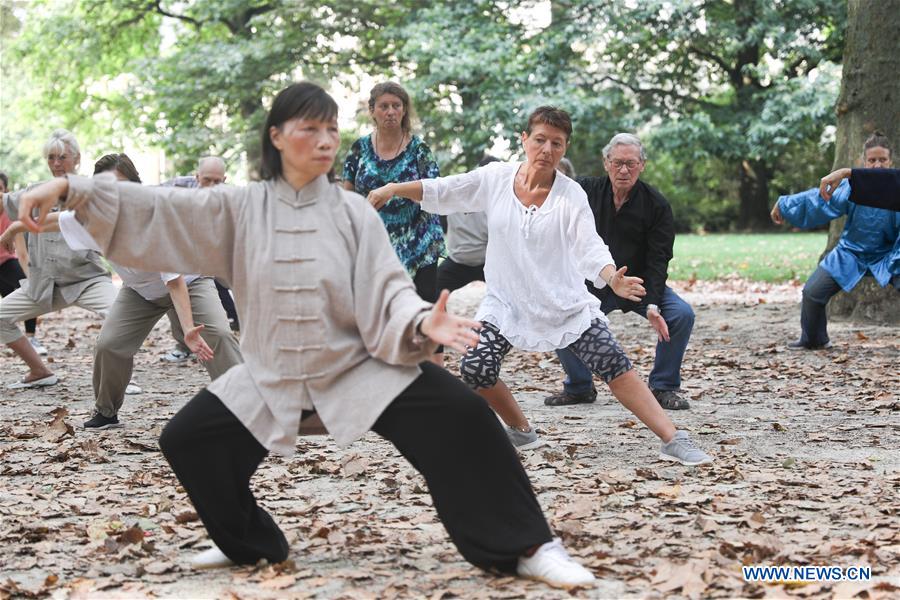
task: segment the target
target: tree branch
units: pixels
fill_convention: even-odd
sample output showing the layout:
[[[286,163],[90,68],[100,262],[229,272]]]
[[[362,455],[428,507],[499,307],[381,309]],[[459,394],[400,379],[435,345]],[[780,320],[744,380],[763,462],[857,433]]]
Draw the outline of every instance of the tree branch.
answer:
[[[169,12],[162,8],[161,4],[162,0],[155,0],[152,6],[154,11],[161,15],[183,21],[189,23],[199,30],[203,27],[203,22],[186,15],[181,15]]]
[[[661,96],[679,101],[696,105],[709,109],[718,109],[723,107],[721,105],[698,98],[678,93],[673,90],[655,87],[640,87],[639,85],[628,82],[609,75],[603,75],[599,81],[608,81],[628,89],[637,94],[647,94]]]

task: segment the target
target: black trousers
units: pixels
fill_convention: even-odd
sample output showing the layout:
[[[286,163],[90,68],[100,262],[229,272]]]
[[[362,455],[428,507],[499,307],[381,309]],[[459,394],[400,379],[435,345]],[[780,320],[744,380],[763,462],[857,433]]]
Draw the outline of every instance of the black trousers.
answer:
[[[17,259],[13,258],[6,261],[0,264],[0,297],[5,297],[20,287],[19,281],[26,277]],[[25,321],[25,330],[27,334],[34,334],[36,330],[36,319],[29,319]]]
[[[437,289],[440,290],[446,289],[451,292],[464,286],[474,281],[484,281],[484,265],[476,266],[469,266],[455,262],[451,258],[447,258],[439,265],[437,273]]]
[[[552,536],[523,467],[499,423],[485,401],[448,372],[430,363],[421,363],[423,374],[393,401],[376,422],[372,430],[393,443],[403,456],[424,476],[440,519],[463,557],[478,567],[514,573],[519,557],[528,549],[552,540]],[[161,449],[188,494],[214,543],[234,562],[250,565],[262,558],[275,562],[287,559],[288,547],[285,537],[268,513],[257,505],[248,483],[267,452],[217,397],[204,389],[173,417],[160,436]]]
[[[437,263],[433,263],[418,269],[413,280],[417,293],[422,299],[433,303],[438,299],[440,290],[436,285],[437,281]],[[439,354],[444,352],[444,345],[438,345],[434,354]]]
[[[215,284],[220,300],[228,318],[233,324],[233,328],[239,329],[239,320],[234,302],[228,288],[217,279],[215,279]]]

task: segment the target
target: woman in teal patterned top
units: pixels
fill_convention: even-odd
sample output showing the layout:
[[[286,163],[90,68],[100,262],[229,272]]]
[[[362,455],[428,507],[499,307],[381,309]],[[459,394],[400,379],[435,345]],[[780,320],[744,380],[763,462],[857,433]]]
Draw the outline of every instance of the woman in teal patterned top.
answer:
[[[374,132],[355,141],[344,163],[343,178],[345,188],[366,196],[368,192],[391,182],[402,182],[439,177],[439,168],[428,145],[419,137],[411,133],[410,117],[411,107],[410,97],[403,87],[393,81],[377,84],[371,91],[368,104],[375,127]],[[427,301],[434,302],[438,299],[437,280],[437,263],[444,250],[444,238],[438,217],[421,209],[419,203],[394,196],[379,212],[398,257],[414,281],[418,294]],[[443,361],[442,348],[439,347],[433,361],[442,367]]]

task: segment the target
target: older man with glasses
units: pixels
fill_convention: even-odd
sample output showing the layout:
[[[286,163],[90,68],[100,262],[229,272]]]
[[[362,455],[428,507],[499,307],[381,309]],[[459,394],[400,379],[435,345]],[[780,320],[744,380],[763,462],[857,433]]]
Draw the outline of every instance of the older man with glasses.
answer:
[[[672,410],[689,409],[689,402],[680,395],[682,361],[694,325],[694,312],[688,304],[666,285],[668,264],[673,255],[674,225],[670,204],[659,191],[639,179],[646,165],[645,151],[638,137],[627,133],[616,134],[603,150],[605,168],[608,175],[601,177],[580,177],[576,180],[586,192],[595,220],[597,231],[609,247],[616,265],[628,267],[628,275],[642,278],[647,294],[639,303],[616,297],[606,288],[599,290],[588,282],[588,288],[601,301],[604,314],[617,310],[625,312],[634,311],[648,320],[658,336],[654,366],[649,378],[650,387],[661,407]],[[563,390],[545,399],[545,405],[556,406],[595,402],[596,396],[590,370],[567,348],[556,352],[567,374]]]

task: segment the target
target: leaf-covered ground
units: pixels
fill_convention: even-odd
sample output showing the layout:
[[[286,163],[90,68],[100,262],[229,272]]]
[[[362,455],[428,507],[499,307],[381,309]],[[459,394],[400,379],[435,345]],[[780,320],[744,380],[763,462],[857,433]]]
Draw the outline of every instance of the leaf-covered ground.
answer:
[[[542,404],[543,395],[557,388],[561,372],[553,354],[511,353],[503,373],[526,411],[551,446],[522,456],[554,531],[601,580],[596,588],[572,592],[577,597],[897,597],[900,592],[900,348],[896,328],[832,323],[833,350],[798,354],[784,348],[799,330],[798,288],[733,282],[692,284],[686,295],[695,305],[698,320],[683,374],[693,408],[671,416],[717,458],[712,468],[688,469],[658,461],[658,441],[602,389],[595,405],[549,409]],[[200,573],[185,570],[184,562],[206,538],[202,527],[155,446],[162,424],[207,381],[197,363],[174,367],[158,359],[170,346],[166,327],[158,326],[137,358],[136,378],[146,393],[128,397],[121,415],[126,429],[86,433],[79,426],[91,411],[91,349],[99,324],[88,313],[75,309],[43,319],[39,332],[63,381],[53,389],[1,393],[0,442],[0,597],[107,598],[160,597],[319,598],[418,597],[565,598],[571,595],[535,583],[483,574],[460,559],[434,515],[422,478],[374,433],[344,451],[325,438],[301,438],[295,458],[268,458],[253,481],[259,498],[284,529],[293,549],[288,563]],[[753,584],[742,581],[741,564],[869,565],[876,579],[868,583]],[[654,341],[648,325],[637,316],[617,314],[612,327],[644,376],[650,371]],[[476,284],[453,296],[451,307],[471,314],[483,290]],[[21,374],[21,365],[5,350],[0,366],[0,381],[7,384]],[[447,358],[452,370],[458,357]]]

